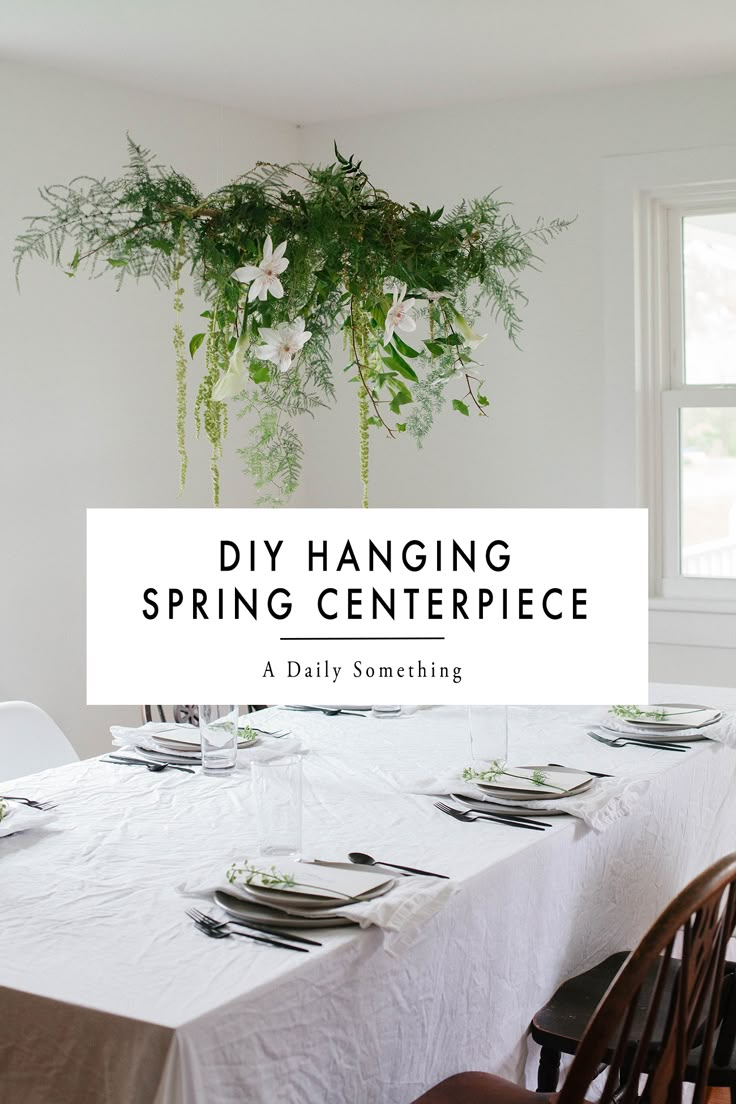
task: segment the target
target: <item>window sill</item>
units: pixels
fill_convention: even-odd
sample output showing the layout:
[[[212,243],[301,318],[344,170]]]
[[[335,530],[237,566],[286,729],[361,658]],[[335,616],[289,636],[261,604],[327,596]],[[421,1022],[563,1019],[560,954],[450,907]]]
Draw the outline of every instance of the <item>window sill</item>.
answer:
[[[728,599],[715,600],[699,599],[692,599],[656,596],[649,599],[649,606],[650,612],[661,612],[694,613],[714,615],[736,615],[736,601]]]

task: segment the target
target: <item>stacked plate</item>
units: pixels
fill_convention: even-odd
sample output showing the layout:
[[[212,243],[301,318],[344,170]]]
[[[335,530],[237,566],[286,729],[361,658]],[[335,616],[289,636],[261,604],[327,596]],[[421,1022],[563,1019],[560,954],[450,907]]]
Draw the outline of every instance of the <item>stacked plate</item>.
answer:
[[[258,884],[245,885],[240,881],[232,891],[216,890],[214,899],[227,913],[256,927],[260,925],[296,929],[337,927],[358,923],[348,915],[351,906],[366,902],[389,892],[396,883],[396,879],[385,874],[376,874],[367,871],[335,870],[303,864],[286,864],[299,880],[292,886],[265,886]],[[284,864],[279,863],[280,870],[284,870]]]
[[[162,732],[147,734],[149,746],[136,745],[136,752],[143,757],[155,762],[167,762],[188,765],[201,763],[200,738],[199,729],[193,725],[177,724]],[[238,743],[238,749],[250,748],[260,742],[256,734],[247,740],[242,733]]]
[[[513,811],[515,816],[539,816],[539,803],[544,802],[544,816],[565,814],[564,808],[554,809],[554,804],[562,799],[585,792],[595,781],[594,777],[586,772],[565,768],[551,768],[547,766],[518,767],[507,765],[504,774],[498,776],[493,782],[473,781],[484,794],[483,799],[473,799],[456,793],[451,796],[471,808],[488,809],[489,805]]]
[[[632,720],[612,715],[609,721],[599,727],[619,735],[628,733],[645,737],[648,741],[663,743],[683,741],[683,732],[688,732],[687,741],[707,739],[707,727],[718,722],[723,716],[722,711],[709,707],[684,703],[667,703],[635,706],[645,715]],[[651,713],[661,713],[663,716],[651,717]]]

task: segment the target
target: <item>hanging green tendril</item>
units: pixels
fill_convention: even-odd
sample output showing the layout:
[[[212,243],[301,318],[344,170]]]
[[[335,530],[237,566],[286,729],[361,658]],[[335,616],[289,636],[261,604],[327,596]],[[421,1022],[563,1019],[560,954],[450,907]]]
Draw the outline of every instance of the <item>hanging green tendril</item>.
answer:
[[[173,342],[176,366],[176,424],[177,446],[180,464],[179,495],[183,493],[186,483],[188,463],[186,443],[187,393],[187,372],[186,343],[181,318],[183,310],[184,287],[181,283],[181,273],[185,257],[183,231],[179,234],[177,254],[173,275],[174,288],[173,305],[175,316],[173,331]]]

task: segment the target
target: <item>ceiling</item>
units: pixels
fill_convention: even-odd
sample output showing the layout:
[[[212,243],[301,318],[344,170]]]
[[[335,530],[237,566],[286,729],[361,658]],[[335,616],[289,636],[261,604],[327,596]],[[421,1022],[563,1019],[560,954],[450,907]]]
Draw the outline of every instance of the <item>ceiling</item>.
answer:
[[[243,107],[262,117],[305,123],[478,101],[736,71],[736,2],[729,0],[517,0],[199,0],[1,0],[0,5],[0,57],[30,61],[183,96]]]

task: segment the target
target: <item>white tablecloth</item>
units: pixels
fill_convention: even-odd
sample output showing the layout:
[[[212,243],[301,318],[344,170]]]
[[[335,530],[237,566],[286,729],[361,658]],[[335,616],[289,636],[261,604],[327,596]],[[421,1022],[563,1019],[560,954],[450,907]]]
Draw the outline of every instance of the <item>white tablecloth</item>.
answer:
[[[510,755],[517,763],[554,762],[649,779],[649,787],[631,814],[599,834],[566,816],[543,834],[492,824],[460,824],[434,810],[431,797],[402,793],[387,780],[392,771],[443,767],[470,752],[461,710],[432,709],[393,721],[279,712],[278,721],[307,736],[312,750],[305,758],[305,853],[340,860],[352,849],[453,875],[460,888],[408,946],[394,948],[379,929],[324,931],[323,948],[301,956],[254,945],[245,940],[209,941],[188,922],[176,885],[254,852],[255,836],[248,772],[220,779],[83,762],[14,782],[10,792],[60,801],[54,825],[0,841],[0,1098],[4,1104],[132,1104],[407,1104],[433,1083],[460,1069],[489,1069],[521,1081],[529,1058],[526,1031],[530,1017],[563,979],[636,941],[668,900],[699,869],[736,846],[736,751],[710,742],[695,744],[687,754],[637,748],[607,749],[584,735],[596,710],[555,708],[512,711]],[[736,691],[658,686],[651,700],[690,700],[719,705],[736,704]]]

